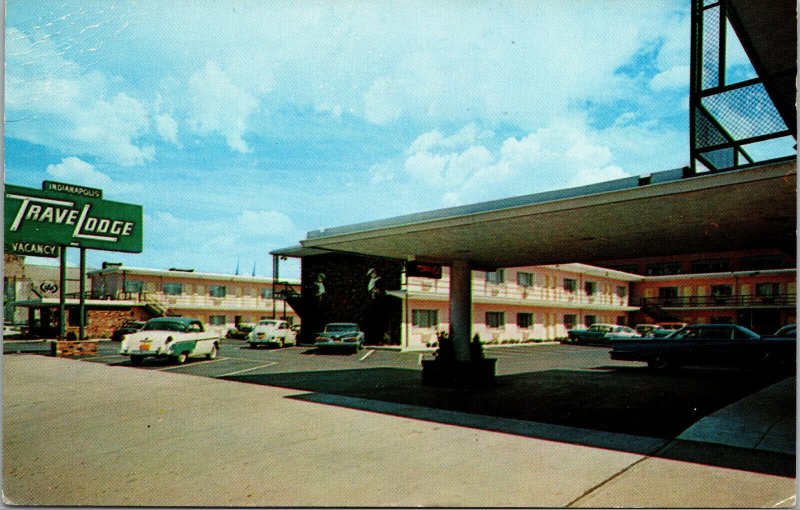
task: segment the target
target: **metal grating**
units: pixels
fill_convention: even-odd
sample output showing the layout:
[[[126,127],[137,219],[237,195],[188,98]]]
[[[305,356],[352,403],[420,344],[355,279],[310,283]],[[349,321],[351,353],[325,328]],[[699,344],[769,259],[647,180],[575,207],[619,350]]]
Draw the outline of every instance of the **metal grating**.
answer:
[[[746,35],[743,43],[731,27],[732,0],[692,0],[692,69],[690,89],[691,168],[687,175],[694,175],[700,171],[716,171],[729,170],[763,161],[793,157],[796,153],[794,140],[795,130],[789,128],[774,101],[776,97],[796,97],[795,79],[796,68],[767,73],[759,62],[753,62],[758,78],[733,83],[727,72],[726,52],[729,46],[735,44],[750,44]],[[747,152],[759,144],[768,150],[759,152],[759,158],[755,158]],[[789,0],[773,0],[781,3]],[[749,55],[748,47],[743,47]]]
[[[762,83],[756,83],[749,86],[734,89],[704,97],[701,104],[728,132],[734,139],[739,140],[767,135],[774,133],[785,131],[787,127],[774,105]]]

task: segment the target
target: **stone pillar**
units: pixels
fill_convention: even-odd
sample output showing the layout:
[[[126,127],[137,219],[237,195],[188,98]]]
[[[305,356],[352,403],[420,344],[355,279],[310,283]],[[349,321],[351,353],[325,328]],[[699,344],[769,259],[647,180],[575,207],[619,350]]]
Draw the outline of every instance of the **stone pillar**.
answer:
[[[468,260],[455,260],[451,266],[449,294],[450,306],[450,337],[453,342],[455,350],[455,360],[460,361],[468,361],[470,357],[470,348],[472,320],[471,279],[471,268]]]

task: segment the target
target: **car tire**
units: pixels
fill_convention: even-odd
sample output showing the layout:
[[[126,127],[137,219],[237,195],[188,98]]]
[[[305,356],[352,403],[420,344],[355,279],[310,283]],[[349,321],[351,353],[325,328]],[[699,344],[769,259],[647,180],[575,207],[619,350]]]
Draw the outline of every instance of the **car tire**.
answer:
[[[177,355],[173,357],[174,364],[175,363],[179,365],[186,363],[187,357],[188,357],[186,353],[185,352]]]
[[[212,360],[216,359],[218,351],[217,345],[216,344],[212,346],[212,348],[211,352],[206,355],[207,360]]]
[[[136,355],[132,355],[130,358],[131,360],[131,364],[137,366],[141,365],[143,361],[144,357]]]
[[[672,367],[673,364],[669,357],[665,355],[656,355],[647,361],[648,367],[653,369],[660,370],[664,370]]]

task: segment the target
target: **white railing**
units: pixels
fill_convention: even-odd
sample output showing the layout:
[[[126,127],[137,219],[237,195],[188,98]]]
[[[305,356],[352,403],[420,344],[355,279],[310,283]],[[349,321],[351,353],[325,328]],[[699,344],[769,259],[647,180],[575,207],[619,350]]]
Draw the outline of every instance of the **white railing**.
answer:
[[[283,300],[250,296],[236,296],[216,297],[205,295],[190,294],[172,295],[159,292],[143,292],[141,293],[121,293],[117,295],[116,299],[130,300],[145,303],[155,302],[169,309],[178,308],[223,308],[249,310],[272,310],[273,304],[282,310]]]
[[[562,286],[554,287],[544,287],[538,286],[524,287],[511,283],[503,283],[497,284],[473,280],[472,293],[473,299],[488,298],[513,300],[523,302],[551,302],[556,304],[587,305],[629,306],[628,296],[621,297],[617,294],[616,289],[610,292],[603,292],[599,291],[591,295],[580,289],[573,292],[565,290]],[[421,292],[439,294],[447,296],[449,292],[449,280],[445,277],[439,280],[410,279],[408,285],[409,292]]]

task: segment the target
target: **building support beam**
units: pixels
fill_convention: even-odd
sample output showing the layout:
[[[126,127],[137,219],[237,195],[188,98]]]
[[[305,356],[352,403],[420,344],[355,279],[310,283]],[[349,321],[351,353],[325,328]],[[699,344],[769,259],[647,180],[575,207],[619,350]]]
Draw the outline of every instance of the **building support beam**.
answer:
[[[66,305],[66,294],[67,252],[67,245],[60,246],[59,297],[59,329],[58,338],[61,340],[65,339],[66,335],[67,314]]]
[[[470,349],[472,318],[472,298],[471,291],[472,275],[470,263],[466,260],[454,260],[451,267],[450,274],[449,294],[450,302],[450,329],[449,334],[455,349],[455,361],[468,361],[470,357]]]

